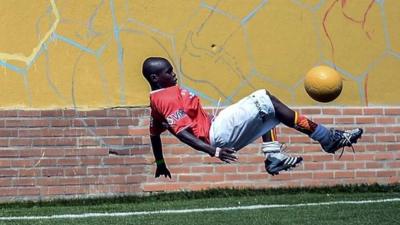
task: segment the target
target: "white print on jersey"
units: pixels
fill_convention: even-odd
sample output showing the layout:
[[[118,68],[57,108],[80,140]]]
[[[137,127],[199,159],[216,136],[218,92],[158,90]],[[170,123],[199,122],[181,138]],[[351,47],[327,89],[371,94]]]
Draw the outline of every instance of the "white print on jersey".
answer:
[[[171,126],[177,122],[179,120],[185,116],[187,114],[181,109],[178,110],[169,115],[166,119],[169,125]]]

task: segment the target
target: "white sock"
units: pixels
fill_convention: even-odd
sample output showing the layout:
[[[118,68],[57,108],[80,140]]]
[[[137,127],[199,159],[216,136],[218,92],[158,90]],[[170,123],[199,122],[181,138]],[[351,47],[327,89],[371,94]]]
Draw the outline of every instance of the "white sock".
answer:
[[[266,159],[268,155],[270,153],[275,153],[280,152],[281,146],[281,144],[277,141],[273,141],[269,142],[263,142],[262,145],[262,151],[265,157]]]

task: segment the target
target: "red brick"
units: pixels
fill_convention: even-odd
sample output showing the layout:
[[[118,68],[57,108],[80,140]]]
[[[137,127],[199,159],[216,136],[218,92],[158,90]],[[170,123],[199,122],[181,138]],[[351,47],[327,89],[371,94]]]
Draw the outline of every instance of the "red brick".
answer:
[[[355,122],[355,118],[353,117],[336,117],[334,118],[335,124],[354,124]]]
[[[376,159],[374,160],[388,160],[395,159],[395,155],[392,153],[376,153],[374,158]]]
[[[43,117],[62,117],[63,115],[63,111],[61,110],[41,110],[40,112],[40,116]]]
[[[205,190],[210,188],[210,185],[208,184],[190,184],[189,187],[190,190],[194,191],[198,191]]]
[[[218,165],[220,166],[216,166],[215,169],[216,173],[236,173],[237,171],[237,167],[234,165]]]
[[[107,112],[107,116],[110,117],[125,117],[129,116],[129,113],[127,109],[122,109],[123,108],[119,109],[108,109]]]
[[[312,161],[332,161],[334,159],[334,155],[332,154],[324,154],[322,155],[312,155]]]
[[[131,118],[119,118],[117,121],[117,125],[122,127],[127,126],[138,126],[139,124],[139,119]]]
[[[376,177],[377,172],[375,170],[373,171],[356,171],[356,177]]]
[[[41,173],[39,168],[31,168],[27,169],[19,169],[18,172],[18,177],[35,177],[40,175]]]
[[[363,113],[363,112],[362,108],[343,108],[343,115],[362,115]]]
[[[148,116],[150,111],[149,109],[145,109],[141,108],[143,109],[133,109],[130,111],[130,115],[129,116],[135,117],[139,117]]]
[[[388,170],[386,171],[377,171],[377,176],[380,177],[389,177],[396,176],[396,172],[398,171],[392,171]]]
[[[291,179],[304,179],[311,178],[313,177],[313,173],[307,172],[298,171],[294,171],[292,172],[291,173]]]
[[[105,118],[103,119],[96,119],[96,126],[100,127],[105,126],[117,126],[117,121],[115,119]]]
[[[64,171],[63,168],[43,168],[41,171],[42,176],[49,177],[58,176],[62,176],[64,175]]]
[[[137,164],[139,165],[143,164],[147,164],[147,160],[145,158],[141,157],[130,157],[128,158],[124,158],[124,164],[131,165]]]
[[[107,128],[107,135],[112,136],[127,136],[131,135],[129,133],[129,129],[125,127],[109,127],[111,128]]]
[[[18,113],[18,117],[40,117],[41,113],[41,111],[28,110],[24,111],[26,110],[19,110]]]
[[[290,180],[291,178],[291,174],[289,173],[281,173],[277,176],[272,176],[270,177],[271,181],[276,181],[280,180],[278,181],[285,180]]]
[[[13,180],[13,185],[16,186],[34,186],[35,184],[35,179],[29,178],[18,178]]]
[[[178,175],[178,180],[181,182],[189,182],[200,181],[202,180],[202,176],[198,175]]]
[[[16,177],[18,174],[18,170],[14,169],[0,169],[0,177]]]
[[[366,147],[366,151],[372,152],[377,151],[385,151],[386,149],[386,145],[384,144],[367,144]]]
[[[72,195],[83,194],[88,194],[89,190],[90,189],[86,186],[67,186],[69,187],[65,189],[65,194],[69,195],[74,194]]]
[[[400,108],[385,108],[384,111],[385,115],[400,115]]]
[[[291,136],[290,138],[290,142],[293,143],[312,143],[312,141],[309,137],[305,136]]]
[[[18,115],[18,111],[16,110],[0,110],[0,117],[17,117]]]
[[[359,124],[375,124],[376,122],[376,118],[374,117],[357,117],[356,120],[356,122],[354,123]]]
[[[363,111],[365,115],[383,115],[384,113],[383,109],[381,108],[363,108]]]
[[[218,174],[204,174],[206,175],[202,175],[202,181],[205,182],[213,182],[224,181],[224,175]]]
[[[313,172],[312,175],[313,175],[313,179],[332,179],[334,177],[334,173],[332,172]]]
[[[137,145],[144,144],[144,142],[142,138],[143,137],[130,137],[126,138],[123,138],[123,145]]]
[[[322,170],[324,168],[324,164],[320,162],[305,162],[304,165],[304,169],[307,170]]]
[[[108,138],[102,138],[102,140],[103,140],[105,144],[110,145],[116,145],[123,146],[123,139],[119,138],[112,138],[106,137]]]
[[[239,173],[260,172],[259,168],[261,168],[257,165],[239,165],[237,168],[237,169]]]
[[[379,162],[366,162],[366,168],[368,169],[383,168],[383,163]]]
[[[212,166],[207,166],[203,165],[201,166],[191,166],[189,172],[194,173],[213,173],[214,171],[214,167]]]
[[[400,150],[400,144],[387,144],[386,147],[387,145],[387,150],[390,151],[396,151]]]
[[[106,175],[110,174],[110,168],[87,168],[87,174],[90,175]]]
[[[17,150],[5,150],[1,149],[0,152],[0,158],[14,158],[19,157],[19,151]]]
[[[225,176],[225,180],[228,181],[236,180],[238,181],[247,180],[247,174],[226,174]]]
[[[64,175],[67,176],[83,176],[87,175],[87,171],[86,168],[78,167],[75,167],[71,168],[65,168],[64,171]]]
[[[385,128],[385,133],[400,133],[400,126],[396,126],[392,127],[388,126],[386,127]]]
[[[185,166],[186,167],[182,167],[181,165],[173,165],[175,166],[170,166],[168,167],[170,172],[173,174],[186,173],[190,173],[190,168]]]
[[[49,187],[44,187],[40,188],[40,191],[42,196],[55,195],[61,195],[66,193],[66,187],[64,186],[53,186]]]
[[[376,120],[377,123],[380,124],[394,124],[396,123],[396,119],[393,117],[377,117]]]
[[[325,115],[342,115],[342,110],[337,108],[322,108],[322,114]]]
[[[13,128],[5,128],[7,129],[1,128],[0,131],[0,137],[17,137],[18,135],[18,130]]]
[[[92,127],[96,125],[96,123],[95,119],[73,119],[72,122],[72,126],[75,127]]]
[[[365,169],[365,162],[346,162],[346,169],[350,170],[353,169]]]
[[[375,138],[376,142],[396,142],[396,137],[392,135],[376,135]]]
[[[126,183],[126,181],[125,176],[116,175],[113,175],[109,176],[105,176],[102,178],[103,182],[103,184],[122,184]]]
[[[325,169],[330,170],[341,170],[345,168],[345,163],[343,162],[325,162]]]
[[[107,115],[107,110],[101,109],[97,110],[86,111],[86,115],[84,116],[89,117],[106,117]]]
[[[0,168],[3,167],[11,167],[11,163],[10,159],[0,159]],[[0,173],[1,175],[1,171]]]
[[[12,179],[8,178],[0,178],[0,187],[3,187],[12,186]]]
[[[324,118],[320,117],[318,118],[313,118],[313,121],[316,123],[327,125],[333,124],[334,122],[334,118]]]
[[[313,114],[311,115],[321,114],[321,109],[319,108],[303,108],[300,110],[301,114],[306,115],[308,115]]]
[[[11,167],[15,168],[22,167],[32,167],[36,162],[35,160],[27,159],[20,159],[16,160],[12,160],[11,163]]]
[[[33,140],[29,138],[10,138],[9,141],[9,145],[12,146],[32,146],[32,144]]]
[[[40,188],[36,187],[24,187],[22,188],[18,188],[18,196],[39,196],[40,192]]]
[[[363,127],[364,131],[364,133],[385,133],[385,129],[384,127],[376,126],[374,127]]]
[[[355,176],[355,172],[351,171],[335,171],[334,176],[336,178],[354,178]]]
[[[390,168],[400,168],[400,161],[396,161],[392,162],[387,162],[387,166]]]
[[[76,166],[81,164],[80,159],[76,159],[64,158],[66,159],[61,158],[63,159],[58,159],[57,162],[58,165],[63,166]]]
[[[144,135],[149,135],[149,128],[133,127],[129,127],[128,135],[134,135],[132,136],[139,135],[137,136]]]
[[[110,167],[109,170],[110,174],[116,174],[120,175],[125,174],[130,174],[130,168],[128,167]]]
[[[13,197],[17,196],[18,191],[19,190],[13,187],[2,187],[4,188],[0,188],[0,196],[9,196]]]

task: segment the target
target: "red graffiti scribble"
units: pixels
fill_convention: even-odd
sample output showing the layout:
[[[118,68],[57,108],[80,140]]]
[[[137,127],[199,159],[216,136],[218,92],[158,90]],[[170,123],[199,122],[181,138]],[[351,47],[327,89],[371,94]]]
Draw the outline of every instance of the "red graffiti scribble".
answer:
[[[365,33],[367,37],[367,38],[371,40],[371,37],[368,31],[366,31],[365,25],[367,20],[368,12],[369,14],[370,10],[375,2],[375,0],[371,0],[371,1],[368,6],[363,15],[363,19],[356,19],[350,16],[344,11],[344,7],[346,6],[347,0],[334,0],[330,6],[328,8],[324,15],[322,24],[323,26],[324,32],[330,44],[332,57],[333,64],[335,65],[334,52],[334,45],[331,37],[328,31],[326,21],[327,23],[328,17],[329,15],[336,4],[340,2],[341,11],[343,16],[350,21],[356,23],[361,24],[361,26]]]

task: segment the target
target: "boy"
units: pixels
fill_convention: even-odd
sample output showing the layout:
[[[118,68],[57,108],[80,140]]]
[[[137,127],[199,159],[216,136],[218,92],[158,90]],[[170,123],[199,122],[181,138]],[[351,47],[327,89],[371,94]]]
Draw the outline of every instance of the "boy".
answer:
[[[163,158],[160,134],[167,129],[181,141],[195,149],[204,152],[225,162],[229,163],[237,160],[235,152],[262,136],[264,141],[262,149],[266,157],[264,164],[267,172],[272,175],[277,175],[281,171],[294,167],[302,161],[302,157],[295,157],[289,156],[281,151],[281,145],[276,141],[271,141],[271,131],[277,124],[282,123],[307,135],[314,140],[319,142],[325,152],[334,154],[337,150],[346,146],[351,146],[361,137],[363,130],[359,128],[347,131],[328,129],[321,124],[317,124],[287,107],[266,90],[258,90],[223,110],[214,118],[207,114],[203,109],[197,96],[177,85],[177,79],[172,66],[168,60],[158,57],[149,57],[143,63],[142,73],[151,86],[150,99],[151,114],[150,129],[150,135],[153,151],[157,166],[156,177],[162,175],[172,178]]]

